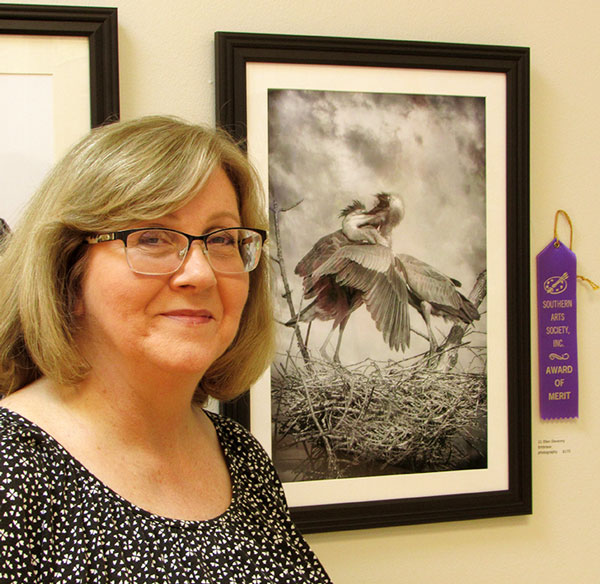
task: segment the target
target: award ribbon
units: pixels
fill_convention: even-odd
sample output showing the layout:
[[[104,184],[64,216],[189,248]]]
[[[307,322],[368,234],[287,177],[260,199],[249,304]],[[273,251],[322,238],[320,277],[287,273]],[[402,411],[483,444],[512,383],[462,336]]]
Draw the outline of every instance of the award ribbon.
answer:
[[[554,238],[537,256],[537,283],[540,401],[540,411],[542,419],[578,418],[578,366],[577,355],[576,270],[576,254],[571,250],[573,231],[571,221],[564,211],[558,210],[555,217]],[[557,219],[561,213],[565,215],[571,229],[570,246],[566,246],[557,237]]]

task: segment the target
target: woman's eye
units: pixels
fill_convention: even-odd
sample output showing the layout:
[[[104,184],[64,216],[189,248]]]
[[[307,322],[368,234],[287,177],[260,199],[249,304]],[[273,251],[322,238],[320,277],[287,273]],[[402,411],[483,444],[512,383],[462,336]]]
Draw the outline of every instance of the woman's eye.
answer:
[[[233,246],[236,242],[234,237],[230,234],[220,234],[212,237],[207,241],[208,245],[223,246]]]
[[[167,232],[155,231],[149,231],[145,232],[141,232],[138,239],[138,245],[151,246],[172,245],[173,241],[173,237]]]

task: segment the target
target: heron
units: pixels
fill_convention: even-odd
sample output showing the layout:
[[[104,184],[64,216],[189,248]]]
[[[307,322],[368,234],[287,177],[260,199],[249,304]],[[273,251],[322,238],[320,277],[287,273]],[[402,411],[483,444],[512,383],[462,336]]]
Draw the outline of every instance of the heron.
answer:
[[[430,348],[428,353],[432,354],[438,350],[439,346],[433,331],[431,323],[431,315],[436,316],[456,323],[460,322],[469,325],[480,318],[480,314],[474,304],[460,292],[457,288],[461,287],[461,282],[446,275],[434,267],[410,255],[397,253],[396,256],[402,264],[408,288],[408,302],[419,312],[425,323],[428,333]]]
[[[420,314],[426,325],[430,345],[429,353],[433,354],[439,347],[431,325],[431,316],[437,316],[455,323],[462,322],[469,325],[480,318],[479,312],[472,302],[456,289],[462,286],[459,281],[446,275],[432,266],[410,255],[395,253],[395,268],[401,270],[408,289],[408,301]],[[377,206],[368,211],[358,200],[351,205],[352,213],[342,222],[342,230],[349,239],[356,242],[391,246],[391,232],[390,225],[396,226],[404,216],[404,207],[380,193]],[[386,206],[394,210],[394,221],[386,220],[385,212]],[[372,253],[384,253],[381,247],[375,247]]]
[[[333,360],[339,363],[339,354],[344,330],[352,313],[364,304],[390,348],[404,351],[409,344],[410,328],[408,316],[408,291],[399,260],[391,250],[391,231],[402,219],[404,209],[402,201],[398,196],[387,193],[378,193],[377,204],[369,211],[360,201],[355,201],[340,212],[343,228],[320,238],[296,266],[295,273],[303,278],[303,298],[314,300],[285,325],[291,326],[299,322],[311,322],[316,319],[324,321],[333,320],[332,328],[320,349],[321,356],[327,358],[326,349],[334,332],[338,329],[338,338]]]

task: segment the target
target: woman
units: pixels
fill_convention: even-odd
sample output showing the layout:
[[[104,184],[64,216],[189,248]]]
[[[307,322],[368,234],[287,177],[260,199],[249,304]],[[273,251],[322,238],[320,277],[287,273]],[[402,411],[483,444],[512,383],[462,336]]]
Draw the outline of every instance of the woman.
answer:
[[[170,118],[150,117],[93,130],[56,166],[33,199],[17,229],[3,242],[0,254],[0,390],[5,396],[0,402],[0,578],[18,582],[329,582],[327,575],[290,520],[280,483],[266,454],[239,424],[201,410],[207,396],[230,400],[250,386],[269,363],[273,340],[265,260],[259,261],[266,225],[257,179],[242,153],[224,135]]]

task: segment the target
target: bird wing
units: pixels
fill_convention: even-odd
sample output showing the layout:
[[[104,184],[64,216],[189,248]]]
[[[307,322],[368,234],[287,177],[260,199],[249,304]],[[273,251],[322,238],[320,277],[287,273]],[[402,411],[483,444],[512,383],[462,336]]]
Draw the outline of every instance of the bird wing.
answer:
[[[364,302],[368,310],[389,346],[397,351],[401,347],[403,352],[409,345],[410,339],[410,326],[408,308],[408,294],[406,284],[400,272],[394,265],[391,265],[385,274],[379,274],[373,279],[371,288],[364,294]]]
[[[349,241],[340,229],[338,231],[331,233],[320,238],[298,263],[295,268],[295,273],[302,277],[311,276],[318,267],[326,261],[338,250],[344,245],[348,244]]]
[[[318,292],[315,287],[319,285],[318,277],[315,277],[315,271],[337,251],[344,245],[348,245],[349,241],[347,237],[343,234],[342,229],[321,237],[303,258],[298,263],[295,268],[295,273],[303,278],[303,289],[305,298],[314,297]]]
[[[312,275],[316,279],[322,276],[331,274],[336,275],[347,265],[352,264],[357,266],[357,271],[348,273],[347,277],[352,278],[356,278],[357,285],[351,284],[346,284],[360,289],[364,291],[366,286],[368,286],[368,280],[363,280],[366,275],[365,271],[377,272],[381,273],[386,271],[394,262],[394,256],[390,249],[381,245],[372,245],[352,244],[340,248],[333,253],[320,265],[315,269]]]
[[[408,307],[408,292],[402,269],[401,263],[389,248],[379,245],[349,245],[339,249],[314,272],[313,277],[333,276],[339,285],[360,290],[363,294],[363,299],[367,308],[377,327],[390,347],[396,350],[403,349],[409,346],[410,330]]]
[[[407,254],[395,254],[402,263],[405,270],[407,283],[412,293],[422,301],[428,302],[434,310],[435,315],[461,319],[468,324],[480,317],[479,313],[474,305],[456,289],[456,285],[460,283],[450,278],[432,266]]]

